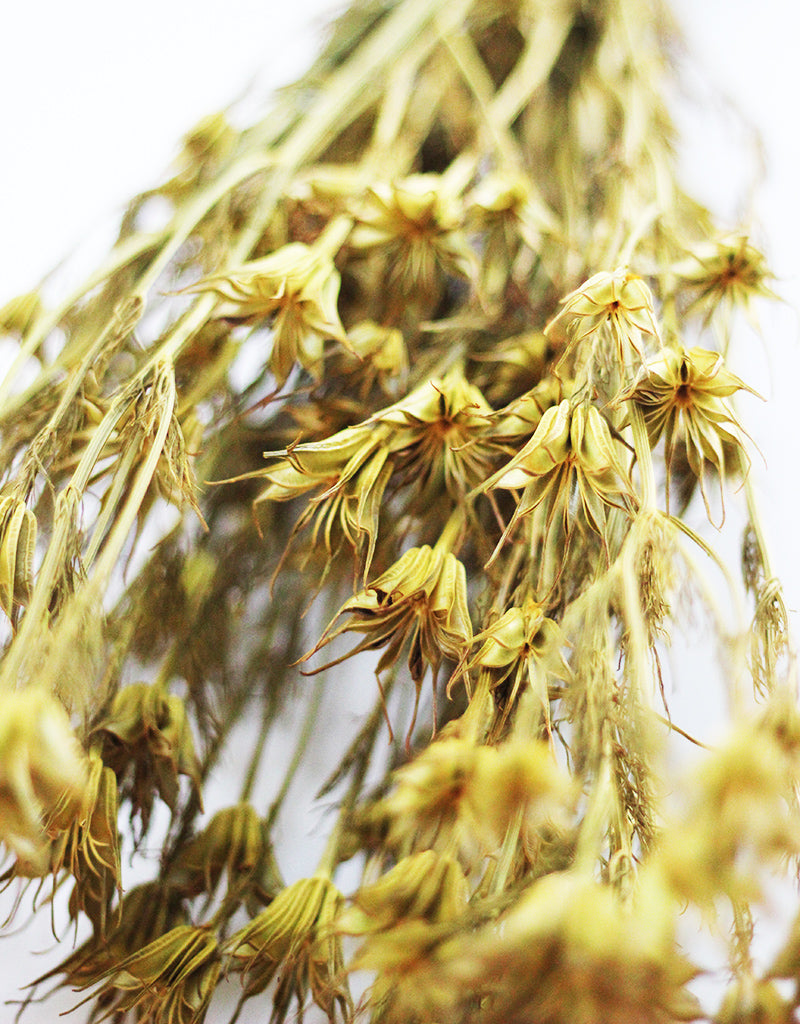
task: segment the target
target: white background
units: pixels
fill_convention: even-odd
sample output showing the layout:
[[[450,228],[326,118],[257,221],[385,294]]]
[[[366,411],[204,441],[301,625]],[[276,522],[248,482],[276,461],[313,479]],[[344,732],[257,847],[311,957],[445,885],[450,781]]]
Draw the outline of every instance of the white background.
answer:
[[[329,0],[225,0],[138,0],[134,5],[105,0],[33,1],[8,5],[4,15],[0,79],[0,303],[31,286],[76,245],[111,218],[131,195],[159,181],[176,150],[177,139],[200,118],[240,97],[256,76],[261,86],[273,88],[303,70],[316,50],[313,19],[335,7]],[[682,79],[686,98],[679,117],[685,141],[681,157],[688,189],[718,211],[732,228],[738,215],[746,215],[777,276],[776,289],[787,302],[759,310],[764,342],[745,331],[732,368],[769,398],[766,406],[748,398],[739,408],[765,460],[755,455],[753,469],[775,549],[775,562],[784,581],[796,631],[800,621],[800,532],[798,508],[800,353],[797,310],[800,306],[800,116],[800,59],[797,54],[800,8],[785,0],[674,0],[673,6],[686,31],[691,59]],[[26,950],[51,944],[46,929],[3,942],[0,963],[0,997],[11,997],[17,985],[44,968],[43,961],[14,963],[13,943]],[[752,148],[756,131],[763,142],[763,172],[753,200],[749,189],[759,168]],[[23,1019],[36,1024],[54,1019],[55,1005],[31,1008]],[[12,897],[0,895],[0,920]]]

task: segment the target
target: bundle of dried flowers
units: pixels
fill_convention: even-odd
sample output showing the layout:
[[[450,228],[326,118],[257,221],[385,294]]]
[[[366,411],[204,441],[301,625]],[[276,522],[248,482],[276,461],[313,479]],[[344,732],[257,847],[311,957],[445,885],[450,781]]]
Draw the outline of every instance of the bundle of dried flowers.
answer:
[[[217,113],[187,137],[174,177],[130,203],[106,263],[68,296],[26,294],[0,310],[0,329],[18,349],[0,389],[0,686],[0,830],[7,886],[41,886],[73,880],[68,915],[89,920],[93,934],[46,976],[90,995],[92,1018],[190,1024],[221,1017],[227,978],[261,1017],[283,1022],[311,1007],[328,1019],[419,1024],[565,1024],[693,1020],[704,1013],[688,986],[701,969],[679,945],[678,915],[691,904],[718,936],[730,926],[730,985],[718,1021],[787,1021],[800,1005],[797,926],[767,971],[757,971],[750,946],[765,876],[800,853],[800,717],[790,687],[786,617],[748,476],[748,439],[732,402],[752,388],[726,365],[737,314],[769,294],[767,264],[746,234],[723,234],[677,184],[666,92],[673,26],[662,4],[619,0],[359,0],[339,19],[317,64],[256,126],[237,132]],[[666,800],[667,737],[691,738],[664,706],[671,682],[661,666],[687,590],[706,602],[729,653],[733,738],[705,757],[677,809]],[[339,808],[316,871],[288,885],[280,878],[305,836],[285,834],[295,772],[318,774],[319,798]],[[683,516],[698,503],[718,522],[731,473],[742,479],[742,583]],[[324,694],[343,706],[362,682],[340,665],[377,654],[374,710],[346,736],[327,726]],[[159,849],[154,879],[125,893],[126,858],[120,858],[120,814],[134,826],[132,856]],[[203,810],[201,791],[223,763],[242,768],[235,800]],[[298,701],[309,705],[286,763],[273,753]],[[342,895],[339,866],[359,856],[363,875],[350,902]],[[306,681],[298,664],[325,648],[329,660],[319,685]],[[735,609],[753,605],[750,630],[721,607],[720,584]],[[371,971],[363,997],[353,1001],[348,974]],[[153,230],[146,211],[154,196],[169,212]],[[741,680],[747,650],[759,714]],[[259,806],[257,780],[274,782],[271,805]]]

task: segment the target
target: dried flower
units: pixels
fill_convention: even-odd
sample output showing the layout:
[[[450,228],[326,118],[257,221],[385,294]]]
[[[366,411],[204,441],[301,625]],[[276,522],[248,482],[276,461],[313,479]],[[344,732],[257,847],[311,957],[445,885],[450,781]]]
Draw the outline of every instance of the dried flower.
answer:
[[[482,233],[484,247],[481,257],[481,293],[495,301],[500,300],[506,288],[514,286],[512,275],[522,242],[535,252],[542,250],[542,233],[558,230],[556,219],[537,196],[531,179],[518,171],[501,170],[488,173],[482,177],[468,197],[470,219]]]
[[[740,390],[757,393],[724,367],[722,356],[718,353],[699,348],[674,350],[669,348],[658,357],[648,362],[639,380],[619,397],[632,400],[642,409],[651,446],[655,446],[663,432],[665,439],[665,457],[667,473],[667,505],[668,509],[672,465],[676,443],[680,440],[685,446],[687,458],[692,471],[699,482],[708,514],[710,510],[705,484],[705,463],[710,463],[719,474],[721,497],[726,472],[725,445],[730,445],[745,458],[741,436],[743,431],[736,417],[725,399]]]
[[[685,992],[694,970],[676,946],[676,915],[734,910],[730,988],[715,1017],[722,1021],[789,1020],[800,992],[796,927],[766,974],[751,947],[766,870],[794,865],[800,850],[800,726],[787,615],[751,478],[743,471],[744,595],[724,560],[681,518],[694,492],[748,464],[731,398],[746,386],[706,348],[678,349],[686,321],[702,347],[725,349],[739,313],[769,293],[769,270],[742,228],[725,238],[677,182],[669,96],[671,22],[662,6],[626,0],[352,0],[307,76],[277,95],[261,123],[241,129],[215,113],[187,135],[172,175],[128,203],[109,257],[81,283],[54,280],[0,309],[0,603],[0,837],[9,856],[0,883],[26,897],[56,910],[63,885],[72,921],[94,933],[46,975],[85,993],[91,1021],[200,1024],[220,978],[237,975],[243,993],[232,1017],[384,1024],[662,1024],[715,1014]],[[671,767],[696,723],[663,717],[669,685],[687,691],[680,658],[662,680],[661,649],[705,603],[718,645],[720,706],[733,709],[737,729],[703,759],[671,814]],[[325,765],[316,800],[339,803],[315,875],[285,886],[271,844],[295,867],[304,829],[286,807]],[[332,659],[329,686],[294,687],[298,665]],[[219,795],[220,770],[238,795],[202,816],[200,777]],[[379,694],[337,663],[369,650]],[[347,906],[332,879],[346,860],[361,877]],[[413,720],[405,744],[381,740],[383,717]],[[418,707],[430,678],[434,729],[415,730]],[[347,988],[350,971],[372,972],[356,1009]],[[52,693],[78,710],[87,755]],[[767,708],[748,725],[747,678]],[[127,873],[144,865],[152,880],[131,890]],[[265,818],[258,809],[265,781],[276,795]],[[658,505],[665,468],[674,514]]]
[[[366,397],[376,382],[384,394],[392,394],[399,382],[405,381],[408,371],[408,350],[401,331],[397,328],[382,326],[371,320],[365,320],[357,323],[348,330],[347,334],[350,348],[353,354],[341,353],[346,361],[346,373],[359,377],[362,398]]]
[[[620,378],[624,381],[634,352],[640,364],[645,360],[641,339],[642,335],[659,338],[650,289],[642,278],[632,273],[625,267],[614,271],[597,273],[562,300],[562,309],[544,330],[548,336],[554,335],[556,326],[565,320],[573,344],[578,344],[588,338],[592,338],[594,358],[603,366],[613,357]],[[603,347],[611,342],[611,352]]]
[[[24,502],[8,495],[0,499],[0,607],[15,624],[20,610],[30,599],[32,588],[32,568],[37,532],[35,515]]]
[[[475,650],[462,670],[467,679],[477,672],[487,679],[488,685],[503,708],[502,721],[508,716],[515,704],[523,683],[531,687],[538,704],[542,707],[544,720],[549,730],[550,714],[549,682],[551,678],[567,680],[570,673],[561,653],[567,641],[559,626],[551,619],[546,617],[541,605],[529,598],[520,606],[512,606],[473,638]]]
[[[774,705],[760,721],[741,726],[723,747],[709,755],[699,767],[686,823],[667,832],[653,869],[661,872],[679,899],[689,899],[713,916],[715,898],[723,892],[732,900],[748,900],[759,897],[761,880],[748,868],[753,862],[764,863],[800,850],[800,822],[791,808],[800,773],[800,727],[795,706],[791,705],[788,714]]]
[[[449,1019],[467,1019],[462,1014],[477,995],[481,998],[481,1020],[489,1024],[530,1021],[552,1024],[670,1024],[697,1019],[700,1006],[684,986],[698,973],[678,951],[674,937],[674,910],[667,900],[649,905],[646,913],[621,906],[610,888],[570,872],[555,872],[534,882],[520,899],[496,922],[452,941],[440,966],[442,989],[449,985],[456,1012]]]
[[[456,849],[471,863],[498,849],[510,824],[517,819],[531,826],[559,813],[560,804],[569,794],[568,783],[555,764],[546,744],[538,741],[506,743],[496,747],[484,746],[462,738],[442,738],[433,743],[410,762],[395,772],[393,791],[361,813],[365,824],[378,825],[389,849],[404,850],[411,844],[416,848]]]
[[[361,887],[353,897],[349,908],[341,912],[336,923],[337,930],[347,935],[366,935],[387,930],[403,920],[419,919],[437,923],[453,920],[466,909],[469,890],[465,877],[457,861],[450,856],[438,854],[432,850],[425,850],[402,859],[375,883]]]
[[[607,421],[593,405],[583,402],[574,406],[567,400],[545,411],[533,436],[510,461],[482,485],[481,491],[523,488],[522,495],[495,551],[495,558],[518,521],[540,508],[546,534],[560,518],[566,536],[570,535],[574,522],[572,507],[573,492],[577,489],[584,521],[602,536],[605,532],[607,506],[630,512],[635,502],[633,490],[623,459],[623,446],[612,435]]]
[[[113,771],[104,765],[98,753],[93,750],[89,756],[90,771],[86,794],[86,812],[81,820],[74,822],[64,836],[63,864],[76,880],[69,903],[70,916],[76,918],[79,911],[85,912],[93,924],[95,936],[106,936],[111,916],[111,902],[115,893],[121,893],[120,841],[117,822],[118,803],[116,778]]]
[[[750,241],[747,235],[728,235],[695,247],[690,255],[674,268],[680,277],[682,286],[687,286],[692,297],[687,313],[701,313],[707,320],[721,313],[724,336],[728,333],[731,313],[738,307],[752,318],[752,302],[758,298],[775,298],[774,294],[767,284],[772,278],[764,256]]]
[[[399,1012],[405,1001],[403,988],[414,984],[414,972],[433,942],[467,915],[468,884],[460,866],[454,858],[427,850],[403,858],[376,882],[361,887],[352,899],[352,905],[340,913],[334,926],[339,933],[357,936],[364,939],[349,967],[349,971],[366,970],[377,974],[368,994],[371,1007],[379,1010],[379,1019],[383,1020]]]
[[[202,1024],[221,971],[221,965],[216,939],[208,930],[187,925],[182,925],[172,929],[110,968],[92,996],[108,1007],[103,1019],[111,1016],[120,1017],[132,1011],[153,1024]],[[94,978],[88,985],[95,984]]]
[[[3,712],[0,718],[0,839],[22,862],[46,868],[49,860],[48,835],[55,836],[82,816],[86,802],[89,773],[88,761],[75,736],[63,707],[53,696],[36,687],[3,695]]]
[[[177,806],[179,774],[189,776],[198,795],[200,781],[199,766],[183,700],[173,694],[165,694],[159,686],[137,683],[123,688],[114,699],[110,709],[95,726],[94,735],[101,744],[103,760],[117,775],[122,797],[131,801],[131,817],[140,816],[142,836],[147,830],[156,793],[173,811]]]
[[[285,383],[294,364],[298,362],[316,378],[321,374],[325,339],[334,339],[347,346],[347,338],[339,317],[337,303],[341,279],[331,257],[301,242],[293,242],[286,245],[267,256],[225,273],[206,276],[186,290],[193,292],[209,291],[220,299],[215,316],[236,322],[256,322],[272,317],[273,346],[269,364],[279,387]]]
[[[738,979],[729,987],[714,1018],[714,1024],[792,1024],[794,1016],[792,1007],[772,981],[752,978]]]
[[[474,273],[475,257],[467,242],[462,228],[463,206],[461,198],[450,191],[442,178],[435,174],[415,174],[391,184],[377,183],[370,187],[365,202],[358,210],[358,220],[348,241],[353,248],[367,250],[378,247],[386,254],[389,282],[403,292],[430,291],[438,284],[443,273],[472,277]]]
[[[158,882],[149,882],[131,889],[123,898],[107,931],[103,933],[97,931],[58,965],[34,981],[33,986],[59,973],[65,976],[62,984],[78,989],[93,986],[108,976],[111,971],[125,960],[177,926],[186,924],[186,914],[179,895]],[[115,997],[113,986],[109,986],[101,1002],[110,1003]]]
[[[428,382],[391,407],[374,416],[372,422],[389,425],[394,428],[389,442],[394,464],[402,479],[411,481],[417,489],[424,489],[430,484],[443,483],[450,495],[459,500],[480,480],[484,478],[490,465],[487,455],[488,443],[485,439],[490,408],[479,389],[467,381],[461,368],[456,366],[442,378]]]
[[[332,928],[342,903],[342,896],[328,878],[316,875],[297,882],[280,892],[265,910],[232,936],[227,947],[235,969],[242,972],[246,999],[263,991],[277,974],[278,981],[273,1000],[272,1023],[285,1020],[291,1000],[295,998],[302,1013],[309,990],[315,1003],[333,1020],[337,1004],[345,1014],[350,1008],[349,992],[342,981],[343,960],[340,941]]]
[[[334,542],[334,528],[338,525],[342,535],[358,553],[363,552],[364,574],[368,574],[377,541],[380,506],[392,471],[387,443],[388,430],[373,429],[368,423],[344,430],[322,441],[293,446],[287,450],[285,459],[262,473],[271,483],[256,499],[256,506],[263,501],[287,501],[314,490],[319,492],[308,503],[298,519],[292,533],[293,537],[311,522],[312,550],[316,545],[321,531],[329,561],[338,547]]]
[[[216,813],[200,833],[183,846],[170,867],[169,874],[170,883],[190,897],[206,891],[210,899],[216,891],[223,874],[227,874],[226,900],[235,902],[253,894],[260,903],[268,903],[275,895],[281,884],[265,825],[249,803],[240,803]]]
[[[310,657],[342,633],[354,631],[365,636],[352,651],[315,670],[320,671],[366,650],[385,648],[376,668],[376,676],[397,661],[403,648],[408,647],[408,669],[416,689],[415,712],[418,705],[422,682],[428,667],[432,668],[434,693],[437,673],[443,658],[459,661],[472,636],[466,593],[466,578],[463,564],[449,551],[425,545],[405,552],[394,565],[361,592],[345,602],[315,647],[303,660]],[[409,728],[409,737],[415,723],[416,714]],[[346,620],[336,627],[336,622],[344,616]]]

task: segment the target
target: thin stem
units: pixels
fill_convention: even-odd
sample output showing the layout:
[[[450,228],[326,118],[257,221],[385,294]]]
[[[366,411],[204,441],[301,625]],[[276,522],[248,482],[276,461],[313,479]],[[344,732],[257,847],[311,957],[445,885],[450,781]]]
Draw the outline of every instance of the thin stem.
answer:
[[[631,400],[628,404],[635,452],[641,480],[641,509],[656,509],[656,489],[651,448],[641,407],[635,402]]]
[[[272,827],[282,806],[295,775],[302,761],[314,732],[321,704],[324,686],[324,675],[320,675],[316,679],[306,715],[298,738],[292,758],[287,768],[279,791],[272,803],[266,817],[266,822],[268,830]]]

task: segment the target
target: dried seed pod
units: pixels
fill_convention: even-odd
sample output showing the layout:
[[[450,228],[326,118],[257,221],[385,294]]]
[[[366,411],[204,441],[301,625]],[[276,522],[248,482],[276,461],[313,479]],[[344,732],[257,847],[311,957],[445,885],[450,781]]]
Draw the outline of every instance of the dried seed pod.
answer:
[[[389,794],[360,812],[361,824],[378,827],[386,846],[393,851],[430,848],[445,850],[454,848],[471,864],[498,849],[511,822],[518,818],[528,828],[550,817],[558,817],[571,792],[567,779],[560,771],[543,741],[510,742],[495,746],[480,745],[463,738],[442,738],[433,743],[412,760],[394,773],[392,790]]]
[[[75,736],[63,707],[52,695],[37,687],[3,695],[3,715],[0,719],[0,839],[22,862],[46,867],[49,861],[48,835],[54,836],[80,818],[86,805],[89,770],[88,761]]]
[[[96,935],[101,937],[106,935],[111,918],[111,902],[115,893],[121,893],[120,839],[117,822],[118,807],[116,778],[113,771],[104,765],[97,751],[92,751],[89,756],[90,771],[86,795],[86,811],[80,820],[73,823],[67,834],[63,862],[75,879],[75,885],[69,901],[70,918],[76,918],[79,911],[85,912],[91,921]]]
[[[773,278],[763,253],[753,245],[746,234],[724,236],[696,246],[691,254],[673,268],[680,278],[679,291],[686,289],[691,297],[686,314],[696,313],[708,320],[721,314],[724,334],[727,335],[731,313],[738,306],[753,320],[753,302],[759,298],[776,298],[767,282]]]
[[[623,455],[624,447],[612,434],[607,421],[599,410],[586,401],[575,405],[566,399],[545,412],[533,436],[515,456],[479,488],[484,492],[496,489],[522,489],[522,495],[493,555],[494,560],[517,523],[541,507],[545,534],[560,520],[566,537],[571,533],[575,518],[572,502],[573,494],[577,489],[584,521],[601,535],[605,535],[606,509],[610,507],[629,512],[637,503]]]
[[[422,683],[428,667],[432,668],[434,692],[438,670],[445,656],[458,663],[471,642],[472,632],[467,603],[465,566],[449,551],[424,545],[407,551],[383,574],[365,589],[346,602],[326,629],[317,645],[302,660],[307,660],[342,633],[355,632],[365,635],[353,650],[314,671],[321,671],[363,651],[385,648],[376,668],[377,677],[387,667],[395,663],[403,649],[408,646],[408,669],[416,689],[415,710],[408,734],[409,739],[415,723]],[[347,617],[339,626],[334,625],[340,617]]]
[[[107,1015],[121,1017],[132,1011],[154,1024],[202,1024],[221,971],[221,964],[216,937],[208,930],[188,925],[181,925],[167,932],[111,967],[90,997],[107,1007]],[[87,984],[95,985],[94,979]]]
[[[747,459],[743,444],[743,428],[725,399],[742,389],[756,395],[755,391],[724,367],[723,356],[719,353],[696,347],[691,349],[667,349],[658,357],[647,362],[636,382],[620,395],[620,400],[631,400],[642,408],[651,448],[664,433],[667,477],[667,505],[668,509],[672,466],[676,444],[681,443],[685,448],[688,463],[700,485],[707,512],[711,515],[705,484],[706,463],[712,465],[719,475],[720,493],[722,498],[726,471],[725,445],[729,445],[743,460]]]
[[[272,318],[273,343],[270,365],[279,387],[283,385],[296,361],[318,379],[322,371],[324,341],[332,338],[349,348],[346,334],[340,320],[337,305],[341,277],[329,255],[299,241],[286,245],[267,256],[225,273],[210,275],[185,289],[191,292],[211,292],[220,299],[215,313],[216,317],[238,323],[251,322]]]
[[[252,895],[261,903],[270,903],[282,885],[264,822],[249,803],[240,803],[215,813],[201,833],[181,847],[169,870],[169,881],[184,894],[194,896],[205,891],[210,898],[216,891],[223,874],[227,872],[227,891],[224,899],[235,902]]]
[[[268,907],[232,936],[227,946],[233,969],[242,973],[245,989],[243,1000],[262,992],[277,974],[278,980],[273,1000],[273,1021],[284,1021],[291,1001],[295,997],[302,1011],[309,989],[314,1000],[333,1020],[336,1006],[344,1015],[352,1009],[350,996],[342,977],[344,965],[340,939],[332,929],[342,904],[342,895],[327,877],[316,875],[298,881],[278,894]]]
[[[477,267],[477,261],[463,230],[464,214],[462,199],[449,188],[440,175],[430,173],[413,175],[391,184],[377,183],[371,186],[363,204],[357,207],[357,221],[348,243],[356,250],[378,249],[386,254],[389,280],[403,292],[432,292],[439,286],[443,275],[448,273],[473,278]]]
[[[698,1019],[699,1003],[685,986],[698,973],[680,952],[675,939],[674,910],[666,895],[659,901],[656,894],[645,912],[621,905],[612,889],[577,871],[555,872],[535,881],[499,920],[453,939],[438,957],[441,991],[450,992],[450,1012],[439,1019],[462,1019],[475,992],[482,993],[481,1021],[492,1024],[510,1021],[603,1021],[609,1024],[671,1024]]]
[[[164,693],[160,686],[137,683],[124,688],[116,695],[110,709],[95,726],[92,736],[100,742],[103,761],[116,773],[122,797],[131,800],[131,817],[140,816],[142,836],[147,830],[156,794],[172,809],[176,809],[178,796],[178,775],[185,775],[191,779],[195,792],[199,798],[200,769],[183,701],[178,696]]]
[[[615,346],[620,368],[628,365],[630,351],[635,352],[641,361],[644,357],[640,340],[642,334],[657,338],[658,331],[650,288],[642,278],[625,268],[619,268],[615,271],[597,273],[562,300],[562,309],[544,330],[547,335],[555,334],[556,325],[561,326],[561,321],[566,321],[568,332],[575,342],[580,342],[604,328],[609,330]]]
[[[566,680],[570,674],[562,653],[567,643],[565,636],[555,621],[545,616],[542,606],[529,598],[520,606],[513,606],[473,637],[474,652],[451,680],[451,685],[459,676],[467,680],[474,673],[484,680],[503,708],[501,726],[514,707],[524,682],[530,687],[543,711],[544,720],[549,730],[550,715],[549,682],[551,678]]]
[[[376,974],[369,992],[370,1003],[374,1006],[391,1006],[398,985],[414,973],[415,966],[425,955],[438,937],[468,915],[469,887],[461,867],[453,857],[426,850],[403,858],[389,871],[374,883],[362,887],[353,896],[351,905],[341,912],[334,923],[337,933],[363,938],[362,943],[348,966],[348,971],[367,970]]]
[[[0,607],[14,623],[17,619],[21,608],[30,600],[32,588],[33,566],[37,527],[35,515],[26,505],[24,501],[8,496],[0,498]]]
[[[418,919],[438,923],[452,920],[466,910],[469,891],[462,869],[453,857],[430,850],[425,850],[401,859],[393,868],[374,883],[361,887],[352,898],[351,905],[337,917],[336,929],[343,934],[363,935],[386,930],[403,921]]]

